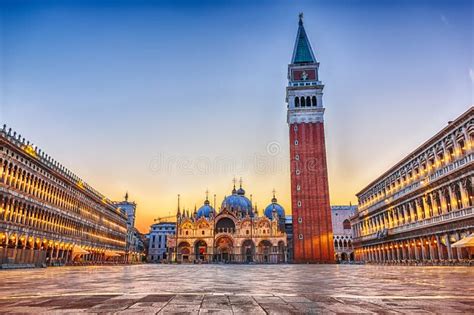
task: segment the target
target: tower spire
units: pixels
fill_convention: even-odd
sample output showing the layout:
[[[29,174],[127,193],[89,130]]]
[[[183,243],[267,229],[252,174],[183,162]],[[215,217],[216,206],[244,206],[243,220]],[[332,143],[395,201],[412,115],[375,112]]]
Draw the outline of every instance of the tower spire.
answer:
[[[291,63],[293,64],[316,63],[316,59],[313,52],[312,48],[304,27],[303,22],[303,13],[299,13],[299,25],[296,38],[292,59]]]
[[[236,179],[234,175],[233,182],[233,187],[232,194],[236,194]]]

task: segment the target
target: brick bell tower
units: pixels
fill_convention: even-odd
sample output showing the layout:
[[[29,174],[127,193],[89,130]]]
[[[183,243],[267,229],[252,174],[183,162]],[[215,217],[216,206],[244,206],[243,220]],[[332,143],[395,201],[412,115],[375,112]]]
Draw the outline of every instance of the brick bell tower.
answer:
[[[330,263],[334,262],[333,234],[331,220],[324,129],[324,109],[322,99],[324,86],[318,76],[319,63],[315,57],[303,25],[303,16],[302,12],[299,16],[299,25],[291,63],[288,67],[288,85],[286,89],[287,115],[287,121],[289,125],[292,204],[294,261],[298,263]]]

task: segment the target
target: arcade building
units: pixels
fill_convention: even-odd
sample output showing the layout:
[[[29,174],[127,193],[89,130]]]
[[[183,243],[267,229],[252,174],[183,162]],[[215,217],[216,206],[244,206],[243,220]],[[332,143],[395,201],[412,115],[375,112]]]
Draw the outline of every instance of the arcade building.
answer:
[[[278,204],[275,193],[270,203],[259,216],[257,208],[253,206],[252,201],[247,197],[242,185],[237,190],[235,184],[230,196],[225,197],[218,212],[211,206],[207,194],[203,205],[192,213],[188,211],[181,211],[178,203],[177,224],[176,235],[169,235],[167,240],[168,256],[172,262],[213,262],[236,263],[283,263],[288,261],[287,242],[287,236],[285,232],[285,212],[282,206]]]
[[[369,184],[357,194],[359,205],[357,211],[351,219],[354,238],[355,260],[379,263],[408,263],[421,262],[426,263],[463,262],[473,258],[474,248],[466,245],[473,243],[474,221],[473,185],[474,177],[474,107],[470,107],[467,111],[453,121],[449,122],[447,126]]]
[[[60,265],[75,263],[91,263],[124,262],[127,236],[127,216],[108,199],[66,168],[21,136],[4,125],[0,133],[0,267],[7,267],[11,265],[27,265],[31,266]]]

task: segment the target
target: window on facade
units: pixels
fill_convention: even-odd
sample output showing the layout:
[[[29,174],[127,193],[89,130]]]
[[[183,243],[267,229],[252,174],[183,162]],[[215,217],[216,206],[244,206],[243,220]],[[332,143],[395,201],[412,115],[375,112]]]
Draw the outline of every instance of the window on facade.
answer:
[[[300,159],[299,155],[297,153],[295,156],[295,160],[299,161]]]
[[[466,149],[465,145],[464,140],[460,140],[462,141],[459,141],[459,145],[461,149],[462,154],[465,154],[466,150]]]
[[[298,201],[297,203],[298,207],[301,207],[302,204],[301,201]]]
[[[351,224],[349,220],[347,219],[343,221],[343,229],[346,230],[350,230],[351,228]]]
[[[317,105],[316,97],[314,95],[312,98],[312,106],[316,107]]]
[[[473,189],[471,180],[469,179],[470,178],[466,179],[466,186],[468,200],[469,206],[473,206]]]
[[[295,140],[294,143],[296,145],[298,145],[298,140]]]
[[[306,105],[305,99],[303,96],[301,99],[301,107],[305,107]]]
[[[456,184],[454,187],[455,197],[456,197],[457,209],[461,209],[462,207],[462,200],[461,193],[459,185]]]
[[[202,235],[206,234],[205,233],[204,229],[202,232]]]
[[[300,105],[299,98],[297,97],[295,97],[295,107],[299,107]]]
[[[297,185],[297,191],[300,191],[301,189],[300,185]]]
[[[311,99],[308,95],[308,97],[306,97],[306,103],[309,108],[311,105]]]

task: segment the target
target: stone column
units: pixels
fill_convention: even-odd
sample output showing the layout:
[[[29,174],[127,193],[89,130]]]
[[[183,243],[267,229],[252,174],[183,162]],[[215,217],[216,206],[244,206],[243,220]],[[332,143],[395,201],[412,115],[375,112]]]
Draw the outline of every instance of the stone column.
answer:
[[[433,211],[433,215],[436,216],[441,214],[439,209],[437,208],[441,205],[438,205],[436,197],[438,193],[435,191],[434,191],[429,195],[431,195],[431,199]]]
[[[434,247],[431,241],[431,237],[430,237],[428,242],[429,242],[428,246],[429,246],[430,259],[431,261],[435,261],[435,257],[436,259],[434,252],[435,254]]]
[[[461,196],[462,207],[465,208],[469,207],[469,199],[467,191],[467,180],[464,180],[464,184],[462,180],[458,183],[460,188]]]
[[[415,217],[416,209],[414,207],[412,202],[409,202],[408,205],[409,221],[409,222],[413,222],[417,220],[416,215]]]
[[[421,249],[422,259],[424,261],[429,260],[426,258],[428,258],[426,246],[425,242],[427,242],[422,238],[420,238],[421,245]]]
[[[462,248],[458,247],[456,247],[457,257],[458,261],[459,260],[463,259],[462,250]],[[456,241],[459,241],[460,240],[460,236],[458,232],[456,232],[455,235]]]
[[[448,188],[450,200],[449,202],[451,206],[451,211],[454,211],[456,207],[457,203],[457,201],[455,195],[451,186],[452,185],[448,185]]]
[[[424,210],[425,218],[426,219],[431,217],[430,212],[430,208],[428,204],[426,198],[427,200],[426,196],[422,196],[422,202]]]
[[[438,259],[441,261],[445,259],[440,237],[438,236],[440,235],[435,235],[437,248],[438,254]]]
[[[420,255],[417,242],[415,238],[414,242],[415,241],[414,247],[415,257],[416,260],[420,260]]]
[[[451,260],[453,259],[453,255],[451,245],[449,234],[445,234],[446,245],[447,247],[448,259]]]

